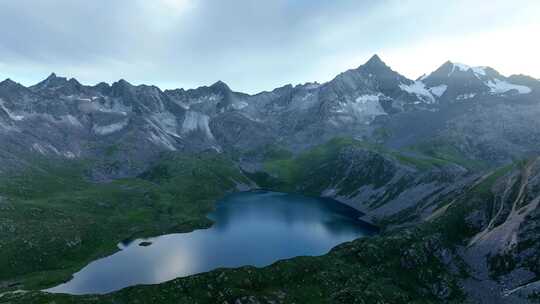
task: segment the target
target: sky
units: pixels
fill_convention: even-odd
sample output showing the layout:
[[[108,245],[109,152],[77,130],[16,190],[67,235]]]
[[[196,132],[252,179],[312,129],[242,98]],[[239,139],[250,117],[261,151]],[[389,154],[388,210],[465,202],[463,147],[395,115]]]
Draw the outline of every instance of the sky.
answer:
[[[475,66],[492,66],[504,75],[526,74],[540,79],[540,0],[380,0],[376,1],[346,0],[120,0],[0,0],[0,79],[9,78],[25,85],[35,84],[53,72],[60,76],[73,77],[85,84],[95,84],[102,81],[111,83],[123,78],[134,84],[152,84],[163,88],[193,88],[223,80],[235,91],[254,93],[285,85],[315,81],[326,82],[345,70],[358,67],[376,53],[395,70],[412,79],[432,71],[448,60]]]

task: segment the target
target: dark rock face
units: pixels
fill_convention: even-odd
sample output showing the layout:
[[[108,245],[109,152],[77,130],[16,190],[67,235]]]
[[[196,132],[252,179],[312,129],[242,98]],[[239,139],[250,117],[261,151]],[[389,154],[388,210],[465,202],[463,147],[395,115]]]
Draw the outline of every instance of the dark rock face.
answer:
[[[474,233],[459,251],[460,258],[465,262],[471,277],[464,280],[463,284],[466,292],[478,303],[528,303],[527,298],[535,293],[538,289],[538,270],[539,249],[537,245],[540,237],[536,228],[538,221],[538,204],[540,200],[539,183],[540,166],[538,158],[534,158],[522,164],[513,168],[493,182],[488,190],[489,195],[482,195],[482,200],[476,201],[479,205],[476,211],[470,213],[467,218],[468,224],[473,227]]]
[[[387,155],[363,149],[349,147],[344,149],[339,155],[338,160],[332,164],[335,182],[322,193],[339,199],[369,213],[365,219],[374,220],[381,220],[399,217],[400,212],[415,208],[414,216],[408,217],[409,222],[416,216],[420,221],[425,214],[430,214],[437,202],[446,195],[463,188],[466,183],[472,178],[471,172],[464,168],[457,165],[433,166],[427,168]]]

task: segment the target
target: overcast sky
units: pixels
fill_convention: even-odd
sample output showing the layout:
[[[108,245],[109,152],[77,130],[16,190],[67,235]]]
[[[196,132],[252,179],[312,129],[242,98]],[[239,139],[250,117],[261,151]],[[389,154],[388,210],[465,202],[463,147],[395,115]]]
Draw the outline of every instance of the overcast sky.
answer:
[[[134,84],[154,84],[164,88],[191,88],[223,80],[234,90],[252,93],[277,87],[289,83],[295,84],[313,81],[325,82],[346,69],[358,67],[376,53],[395,70],[413,79],[435,69],[447,60],[473,65],[489,65],[507,75],[521,72],[540,79],[540,0],[456,0],[450,1],[419,0],[371,1],[349,0],[116,0],[0,0],[0,78],[9,78],[27,85],[40,81],[53,71],[62,76],[73,77],[86,84],[94,84],[101,81],[112,82],[123,78]]]

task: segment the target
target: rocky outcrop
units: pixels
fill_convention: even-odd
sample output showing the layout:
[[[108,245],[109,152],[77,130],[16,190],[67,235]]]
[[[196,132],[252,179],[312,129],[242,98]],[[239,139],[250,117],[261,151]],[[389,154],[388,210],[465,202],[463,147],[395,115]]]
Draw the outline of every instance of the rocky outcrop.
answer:
[[[468,217],[469,222],[476,227],[476,232],[460,250],[460,255],[468,266],[471,277],[463,282],[464,288],[478,303],[528,303],[528,298],[538,292],[537,282],[539,278],[540,270],[537,265],[540,258],[538,244],[540,240],[540,235],[536,229],[538,221],[540,196],[540,161],[537,157],[517,166],[506,174],[495,181],[490,189],[490,195],[484,197],[484,207],[470,213]]]

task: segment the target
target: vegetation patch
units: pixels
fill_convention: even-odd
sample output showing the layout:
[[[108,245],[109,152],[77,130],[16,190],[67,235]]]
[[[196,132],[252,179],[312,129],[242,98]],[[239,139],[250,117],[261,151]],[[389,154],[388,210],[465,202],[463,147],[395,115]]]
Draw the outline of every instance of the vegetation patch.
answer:
[[[428,140],[409,148],[410,151],[413,152],[428,156],[443,163],[454,163],[475,171],[482,170],[488,168],[488,165],[482,161],[469,158],[452,144],[442,139],[431,139],[433,140]]]
[[[173,154],[164,157],[157,165],[137,178],[122,179],[107,183],[94,183],[85,179],[86,163],[48,164],[40,169],[32,169],[15,176],[3,177],[0,183],[0,195],[8,207],[0,208],[0,246],[2,254],[0,261],[0,282],[14,281],[23,284],[17,288],[29,289],[48,287],[70,278],[71,274],[93,260],[116,251],[116,244],[128,238],[152,236],[166,233],[190,231],[199,228],[208,227],[211,223],[206,214],[212,210],[215,201],[235,187],[237,183],[247,182],[246,178],[228,159],[216,154],[190,155],[178,155]]]

